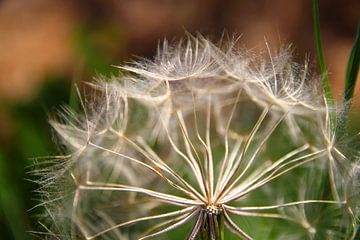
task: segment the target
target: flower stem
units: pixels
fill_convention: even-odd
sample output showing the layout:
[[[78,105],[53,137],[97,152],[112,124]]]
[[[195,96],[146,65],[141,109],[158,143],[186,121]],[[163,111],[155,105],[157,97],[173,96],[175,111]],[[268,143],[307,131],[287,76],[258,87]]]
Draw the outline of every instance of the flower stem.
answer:
[[[224,240],[224,218],[222,213],[215,215],[212,216],[208,214],[205,214],[202,225],[195,239],[198,240]]]

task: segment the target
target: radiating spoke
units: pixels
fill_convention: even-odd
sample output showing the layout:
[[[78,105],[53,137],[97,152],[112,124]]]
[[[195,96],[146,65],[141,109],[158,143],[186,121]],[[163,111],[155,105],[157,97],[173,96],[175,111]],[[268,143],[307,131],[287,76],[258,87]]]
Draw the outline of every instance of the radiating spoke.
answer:
[[[166,125],[163,121],[163,120],[160,113],[160,118],[163,124],[163,127],[166,132],[167,137],[170,143],[170,144],[175,152],[184,159],[187,164],[189,165],[194,175],[195,176],[199,176],[199,173],[196,167],[189,157],[185,154],[178,148],[173,140],[169,131],[169,130]],[[199,196],[200,194],[195,191],[197,190],[194,190],[196,195]]]
[[[201,144],[207,149],[207,146],[205,142],[201,137],[199,131],[198,125],[198,121],[196,111],[196,102],[195,97],[193,91],[192,92],[193,108],[194,122],[196,135]],[[206,180],[206,182],[205,186],[206,194],[208,201],[210,200],[210,195],[211,197],[212,193],[210,193],[210,187],[208,182]],[[205,171],[208,171],[210,169],[205,169]]]
[[[162,193],[155,191],[143,188],[125,185],[116,184],[102,183],[91,183],[91,182],[86,185],[83,185],[79,186],[79,189],[84,190],[88,190],[109,191],[121,191],[130,192],[141,193],[157,199],[161,200],[170,204],[183,206],[186,205],[201,205],[202,203],[203,202],[188,199],[168,194]]]
[[[190,221],[200,210],[198,210],[200,209],[196,210],[191,214],[183,219],[173,224],[166,228],[151,234],[144,236],[140,238],[139,239],[139,240],[143,240],[148,238],[155,237],[155,236],[163,234],[172,230],[179,227],[184,224]]]
[[[155,215],[143,217],[138,218],[121,223],[110,227],[91,236],[86,239],[95,239],[95,238],[100,236],[115,229],[129,225],[144,221],[152,220],[157,219],[166,218],[175,216],[185,214],[195,209],[193,208],[195,207],[187,207],[187,208],[176,211],[166,213],[162,214]]]
[[[231,231],[242,238],[248,240],[253,240],[253,238],[248,235],[239,227],[233,221],[227,213],[225,209],[223,212],[224,214],[225,224],[230,231]]]
[[[192,196],[195,199],[202,199],[202,198],[190,184],[189,184],[180,176],[163,161],[147,144],[142,138],[138,138],[139,143],[140,143],[143,148],[142,148],[137,144],[133,141],[125,136],[121,135],[120,137],[127,141],[130,144],[145,157],[155,165],[162,170],[168,173],[176,179],[184,186],[189,190],[186,190],[183,188],[175,184],[171,181],[169,181],[170,185],[174,186],[175,188],[180,190],[188,195]]]
[[[240,175],[239,175],[229,187],[228,192],[234,188],[234,187],[238,182],[245,174],[251,166],[262,148],[265,144],[266,142],[273,133],[274,131],[284,119],[287,115],[288,114],[284,114],[283,116],[279,118],[279,119],[271,128],[266,134],[266,135],[261,142],[256,148],[246,166],[244,170],[243,169]]]
[[[212,150],[210,137],[211,119],[211,95],[209,95],[208,99],[208,103],[206,115],[206,142],[205,146],[206,152],[207,166],[208,180],[210,194],[209,199],[212,200],[214,191],[214,168],[213,155]]]
[[[275,205],[261,206],[241,207],[234,207],[226,205],[223,205],[230,211],[257,211],[270,210],[274,209],[300,205],[307,204],[312,204],[316,203],[321,204],[346,204],[346,202],[344,201],[340,201],[322,200],[305,200],[301,201],[298,201],[286,203],[279,204]]]
[[[159,169],[153,167],[137,159],[126,155],[103,147],[98,145],[91,142],[89,142],[89,145],[107,152],[111,153],[129,160],[134,162],[150,170],[160,177],[172,186],[180,190],[184,189],[182,188],[176,184],[166,177],[164,175]],[[194,189],[195,193],[197,192]],[[193,190],[192,188],[191,190]],[[192,195],[191,193],[190,195]]]
[[[223,180],[224,175],[226,176],[224,173],[224,172],[227,167],[229,163],[228,164],[229,157],[228,159],[229,149],[229,140],[228,138],[229,130],[235,111],[236,107],[237,108],[240,96],[242,91],[240,90],[237,95],[231,111],[230,116],[227,122],[225,130],[224,139],[225,151],[221,166],[215,190],[215,195],[219,194],[218,193],[218,190]]]
[[[203,221],[205,214],[203,211],[200,211],[198,215],[198,217],[195,223],[192,228],[188,237],[187,240],[195,240],[195,239],[198,234],[201,227],[203,223]]]
[[[206,182],[204,174],[204,169],[203,169],[199,155],[194,145],[190,139],[188,131],[185,122],[183,118],[182,113],[179,109],[177,113],[184,142],[187,153],[189,157],[192,161],[195,167],[199,174],[196,174],[196,178],[201,190],[205,197],[207,195],[205,187]],[[192,152],[194,152],[195,156],[194,156]]]
[[[246,179],[248,180],[243,182],[246,184],[241,184],[232,190],[232,191],[229,195],[234,193],[238,193],[242,191],[252,185],[253,185],[268,173],[272,171],[278,167],[282,164],[296,155],[305,151],[309,148],[309,144],[306,144],[286,154],[282,157],[273,163],[268,167],[264,169],[259,169],[259,170],[256,175],[255,173],[253,178]],[[306,157],[309,157],[313,155],[312,153],[311,155],[307,155],[294,159],[295,160],[299,160],[306,159]]]
[[[226,178],[225,182],[224,183],[224,187],[222,187],[221,191],[217,197],[216,195],[216,199],[215,202],[216,202],[228,191],[228,187],[231,183],[231,182],[236,175],[236,173],[239,169],[242,161],[244,158],[244,156],[254,137],[258,131],[268,113],[270,107],[266,107],[263,111],[261,115],[256,123],[253,128],[245,142],[245,144],[240,155],[238,157],[230,173]]]
[[[255,180],[254,180],[250,183],[246,184],[246,187],[242,188],[241,191],[237,191],[227,195],[226,198],[222,199],[219,203],[229,202],[239,198],[263,186],[273,180],[281,176],[295,168],[315,160],[319,158],[324,152],[326,150],[321,150],[314,153],[306,155],[290,161],[277,167],[272,166],[262,174]],[[268,176],[264,179],[258,182],[257,182],[261,177],[270,172],[271,172],[269,176]],[[292,165],[290,166],[288,168],[288,165]],[[281,169],[285,168],[285,170]],[[295,164],[293,165],[290,164]]]
[[[294,222],[298,222],[297,219],[289,217],[285,215],[273,213],[262,213],[245,211],[233,210],[226,208],[228,212],[229,212],[235,215],[245,217],[253,217],[268,218],[272,218],[285,220]]]

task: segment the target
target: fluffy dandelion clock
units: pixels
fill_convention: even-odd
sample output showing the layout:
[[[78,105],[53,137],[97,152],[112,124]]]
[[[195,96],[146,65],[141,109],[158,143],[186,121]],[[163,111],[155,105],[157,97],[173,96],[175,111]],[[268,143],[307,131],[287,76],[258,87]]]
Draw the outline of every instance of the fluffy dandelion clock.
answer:
[[[292,62],[288,48],[274,55],[270,50],[264,56],[255,56],[244,50],[236,49],[233,43],[220,47],[203,38],[189,37],[174,46],[164,41],[154,61],[144,60],[122,67],[123,75],[91,84],[91,89],[81,99],[82,112],[76,114],[67,108],[51,121],[59,140],[59,145],[64,154],[42,162],[39,169],[42,199],[40,205],[45,207],[45,217],[41,224],[43,230],[38,233],[48,239],[280,239],[349,239],[353,238],[357,211],[355,191],[359,167],[349,160],[348,152],[342,149],[333,138],[328,122],[329,112],[335,111],[326,105],[313,77],[306,67]]]

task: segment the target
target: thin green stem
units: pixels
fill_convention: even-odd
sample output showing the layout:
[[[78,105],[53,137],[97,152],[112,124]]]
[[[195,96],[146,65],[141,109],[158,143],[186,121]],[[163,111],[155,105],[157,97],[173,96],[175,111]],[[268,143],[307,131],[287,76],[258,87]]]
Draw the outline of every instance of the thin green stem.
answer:
[[[224,229],[225,227],[224,222],[224,218],[223,213],[210,215],[210,214],[205,213],[203,218],[202,219],[201,227],[200,227],[199,231],[196,236],[195,240],[212,240],[215,236],[215,240],[224,240]]]
[[[218,238],[219,240],[223,240],[225,239],[224,236],[224,218],[223,214],[219,214],[216,219],[217,225]]]
[[[338,120],[339,124],[337,131],[338,135],[341,136],[344,134],[347,127],[349,113],[351,106],[358,74],[360,61],[360,24],[358,24],[355,40],[350,54],[347,66],[345,80],[345,86],[343,96],[343,110]]]
[[[321,38],[320,27],[319,13],[318,0],[313,0],[313,8],[314,28],[315,42],[317,54],[321,75],[322,77],[324,90],[327,101],[330,107],[334,107],[334,102],[327,71],[325,62],[324,57]]]
[[[344,96],[344,101],[348,102],[349,101],[353,98],[354,91],[357,78],[359,69],[360,57],[360,22],[357,27],[357,30],[355,39],[349,58],[347,66],[346,74],[346,78]]]

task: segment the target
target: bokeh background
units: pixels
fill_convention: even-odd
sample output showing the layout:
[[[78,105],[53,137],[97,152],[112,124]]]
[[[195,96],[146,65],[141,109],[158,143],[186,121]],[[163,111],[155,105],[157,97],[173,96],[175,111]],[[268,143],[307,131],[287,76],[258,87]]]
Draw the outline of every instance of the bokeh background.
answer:
[[[308,58],[314,71],[317,71],[312,22],[312,0],[119,0],[0,0],[0,239],[34,239],[28,232],[37,228],[36,215],[41,212],[41,208],[30,209],[37,204],[35,191],[37,186],[31,182],[33,177],[29,174],[34,158],[56,154],[56,149],[53,144],[51,130],[47,122],[48,115],[55,112],[60,105],[69,104],[72,86],[76,84],[80,86],[86,81],[91,81],[95,76],[118,74],[118,70],[114,66],[130,60],[137,56],[152,58],[160,41],[165,38],[169,40],[178,39],[188,32],[194,34],[200,33],[216,41],[224,34],[241,36],[239,44],[257,51],[264,50],[264,38],[268,41],[271,48],[275,49],[284,44],[292,44],[294,48],[295,58],[301,62]],[[337,99],[341,97],[347,61],[355,34],[356,26],[360,18],[360,0],[319,0],[322,36],[331,83]],[[352,114],[352,133],[359,130],[359,101],[360,91],[357,91]]]

